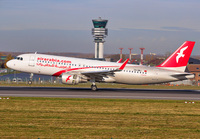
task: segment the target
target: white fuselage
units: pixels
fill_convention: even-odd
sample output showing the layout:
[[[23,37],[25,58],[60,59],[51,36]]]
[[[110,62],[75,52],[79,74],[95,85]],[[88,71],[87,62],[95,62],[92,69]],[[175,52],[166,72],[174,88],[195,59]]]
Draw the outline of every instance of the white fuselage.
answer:
[[[118,68],[123,64],[121,63],[109,62],[94,60],[89,60],[87,59],[75,58],[58,56],[39,54],[21,54],[23,55],[19,55],[17,59],[10,60],[7,64],[7,66],[15,70],[25,72],[37,74],[51,75],[54,76],[62,76],[63,73],[77,74],[81,76],[81,73],[85,72],[96,71],[106,71],[113,70]],[[143,66],[139,65],[127,64],[123,70],[121,71],[116,72],[113,76],[104,77],[104,82],[112,82],[128,84],[151,84],[168,82],[182,80],[189,78],[193,78],[194,76],[193,75],[188,73],[171,70],[163,69],[163,68]],[[173,76],[176,75],[178,76]]]

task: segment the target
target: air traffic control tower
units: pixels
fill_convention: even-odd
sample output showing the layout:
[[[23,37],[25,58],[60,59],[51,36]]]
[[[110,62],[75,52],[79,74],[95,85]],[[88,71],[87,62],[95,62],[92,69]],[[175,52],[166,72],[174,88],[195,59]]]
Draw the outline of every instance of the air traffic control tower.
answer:
[[[106,25],[108,21],[108,20],[101,19],[101,17],[98,18],[100,19],[94,19],[92,20],[94,27],[93,29],[92,27],[92,34],[94,38],[95,46],[95,58],[99,59],[103,59],[104,57],[103,53],[104,49],[103,46],[104,48],[104,42],[105,42],[104,38],[108,35],[108,28],[107,30]]]

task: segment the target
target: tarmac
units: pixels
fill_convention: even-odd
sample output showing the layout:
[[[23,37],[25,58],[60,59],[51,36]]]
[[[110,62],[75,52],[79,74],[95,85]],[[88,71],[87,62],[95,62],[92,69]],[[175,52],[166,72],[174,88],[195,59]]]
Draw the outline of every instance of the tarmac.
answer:
[[[165,90],[145,89],[129,89],[109,88],[101,88],[100,87],[98,91],[93,91],[92,92],[90,88],[80,88],[50,87],[0,87],[0,97],[45,97],[66,98],[97,98],[118,99],[147,99],[168,100],[200,100],[200,90]]]

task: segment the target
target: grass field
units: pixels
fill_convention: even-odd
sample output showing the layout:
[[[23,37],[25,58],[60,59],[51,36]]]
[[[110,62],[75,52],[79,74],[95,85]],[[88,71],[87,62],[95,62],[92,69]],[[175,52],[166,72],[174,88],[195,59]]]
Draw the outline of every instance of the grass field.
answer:
[[[123,138],[200,138],[200,101],[195,101],[195,104],[184,104],[185,101],[151,100],[109,99],[79,99],[57,98],[40,98],[12,97],[9,99],[0,99],[0,137],[3,138],[77,138],[104,138],[108,139]]]

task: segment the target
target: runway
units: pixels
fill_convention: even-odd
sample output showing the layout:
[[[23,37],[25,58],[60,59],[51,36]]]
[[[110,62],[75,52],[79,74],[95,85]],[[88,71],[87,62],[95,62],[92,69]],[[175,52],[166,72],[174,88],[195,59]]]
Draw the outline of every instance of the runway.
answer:
[[[144,89],[126,89],[106,88],[102,88],[95,92],[90,90],[90,88],[73,88],[53,87],[0,87],[0,97],[6,97],[4,96],[11,97],[55,97],[60,98],[58,97],[69,98],[100,98],[121,99],[151,99],[170,100],[200,100],[200,90],[164,90]]]

